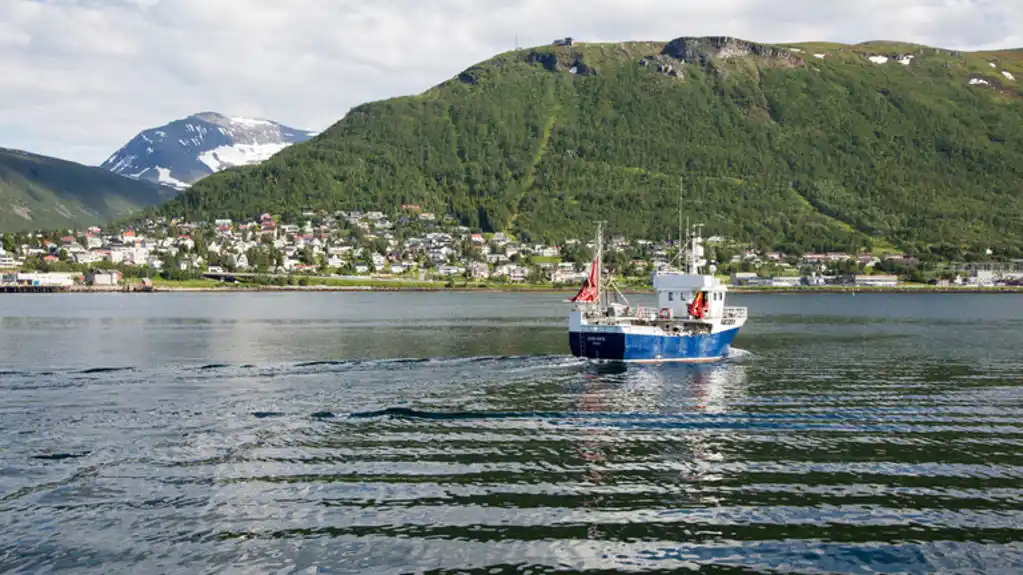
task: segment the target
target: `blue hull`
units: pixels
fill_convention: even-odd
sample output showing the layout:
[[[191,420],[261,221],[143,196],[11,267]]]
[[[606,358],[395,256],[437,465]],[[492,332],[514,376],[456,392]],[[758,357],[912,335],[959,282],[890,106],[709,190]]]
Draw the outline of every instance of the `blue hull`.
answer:
[[[579,357],[616,361],[658,362],[664,361],[685,362],[698,362],[717,361],[727,356],[730,345],[740,329],[737,328],[714,334],[681,337],[594,332],[570,332],[570,343],[572,354]]]

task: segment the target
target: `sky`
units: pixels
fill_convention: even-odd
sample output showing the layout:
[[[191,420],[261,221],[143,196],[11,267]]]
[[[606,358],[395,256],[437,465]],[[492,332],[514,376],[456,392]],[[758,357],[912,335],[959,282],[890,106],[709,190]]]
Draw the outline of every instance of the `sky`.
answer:
[[[897,40],[961,50],[1023,47],[1023,0],[268,0],[0,0],[0,145],[97,165],[139,132],[200,111],[266,118],[297,128],[320,131],[342,118],[351,107],[367,101],[418,93],[495,54],[516,47],[546,44],[566,35],[582,41],[668,40],[682,36],[730,36],[764,42]]]

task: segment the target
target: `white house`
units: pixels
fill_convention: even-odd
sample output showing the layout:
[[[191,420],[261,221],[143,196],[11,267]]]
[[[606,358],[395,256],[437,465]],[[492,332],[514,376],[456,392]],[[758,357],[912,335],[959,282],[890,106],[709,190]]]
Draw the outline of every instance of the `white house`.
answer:
[[[122,275],[120,271],[112,270],[90,270],[85,275],[86,284],[94,286],[116,286],[120,284],[122,280]]]
[[[97,263],[103,261],[105,259],[103,254],[97,251],[89,251],[91,252],[77,253],[73,256],[77,264],[85,265]],[[4,267],[1,264],[0,267]]]
[[[588,275],[586,272],[577,272],[573,269],[563,269],[559,267],[551,274],[551,281],[554,283],[570,284],[575,283],[579,283],[585,280]]]
[[[248,258],[246,254],[243,253],[234,255],[233,260],[235,268],[239,270],[247,270],[250,266]]]
[[[496,277],[506,277],[509,281],[518,282],[525,281],[528,276],[527,270],[523,267],[511,264],[505,264],[495,269],[491,276]]]
[[[456,276],[464,274],[465,268],[459,266],[451,265],[442,265],[437,268],[437,274],[444,276]]]
[[[486,263],[480,262],[473,262],[468,265],[468,270],[472,278],[482,280],[488,279],[490,275],[489,267]]]

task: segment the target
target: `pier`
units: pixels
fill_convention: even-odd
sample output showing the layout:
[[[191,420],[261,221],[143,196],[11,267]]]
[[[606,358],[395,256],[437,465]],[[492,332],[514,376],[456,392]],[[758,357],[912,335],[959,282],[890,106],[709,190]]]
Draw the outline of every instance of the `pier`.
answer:
[[[0,284],[0,293],[57,293],[69,291],[70,286],[48,285],[22,285]]]

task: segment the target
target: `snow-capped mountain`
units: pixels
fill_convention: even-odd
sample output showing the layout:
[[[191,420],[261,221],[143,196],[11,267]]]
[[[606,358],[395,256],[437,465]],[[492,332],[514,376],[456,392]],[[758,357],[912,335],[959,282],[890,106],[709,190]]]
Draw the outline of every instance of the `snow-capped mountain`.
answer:
[[[103,163],[101,167],[130,178],[143,179],[182,189],[208,175],[229,167],[262,162],[289,145],[307,140],[316,133],[292,128],[267,120],[224,116],[214,112],[204,112],[171,122],[163,126],[143,131]]]

